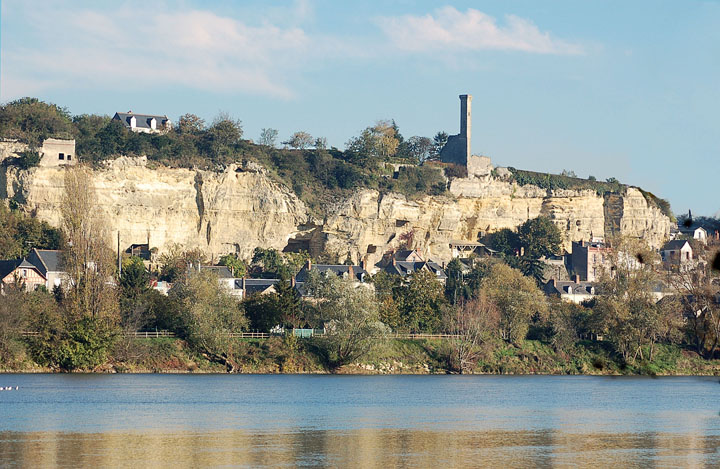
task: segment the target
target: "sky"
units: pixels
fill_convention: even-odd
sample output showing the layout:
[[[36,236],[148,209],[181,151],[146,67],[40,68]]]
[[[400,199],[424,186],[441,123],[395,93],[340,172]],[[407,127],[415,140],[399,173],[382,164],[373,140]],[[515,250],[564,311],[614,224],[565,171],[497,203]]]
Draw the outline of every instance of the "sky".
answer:
[[[0,102],[31,96],[66,107],[72,114],[113,114],[117,111],[167,115],[173,120],[185,113],[194,113],[209,121],[223,111],[242,121],[246,139],[258,139],[262,128],[275,128],[283,140],[300,130],[328,140],[329,145],[344,148],[347,141],[380,119],[394,119],[405,137],[459,132],[459,94],[472,94],[472,150],[491,157],[494,165],[547,172],[573,171],[580,177],[614,178],[641,187],[671,201],[673,212],[712,215],[720,210],[718,191],[720,140],[720,0],[696,1],[628,0],[584,1],[569,0],[427,1],[396,0],[339,2],[334,0],[240,1],[69,1],[0,0]]]

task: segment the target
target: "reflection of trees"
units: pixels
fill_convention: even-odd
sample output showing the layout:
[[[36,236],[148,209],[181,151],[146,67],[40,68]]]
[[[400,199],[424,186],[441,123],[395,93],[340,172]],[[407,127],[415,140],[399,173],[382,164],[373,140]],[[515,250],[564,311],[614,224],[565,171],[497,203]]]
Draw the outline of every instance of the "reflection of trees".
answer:
[[[571,466],[580,461],[587,467],[632,467],[645,465],[649,454],[657,464],[703,467],[713,463],[720,440],[719,436],[706,436],[701,433],[571,433],[548,430],[526,431],[483,430],[469,431],[364,428],[349,430],[274,431],[258,432],[231,430],[208,432],[189,431],[170,433],[155,431],[127,433],[32,433],[0,432],[0,467],[14,464],[23,467],[199,467],[240,466],[255,467],[274,466],[295,467],[299,465],[331,467],[502,467]]]

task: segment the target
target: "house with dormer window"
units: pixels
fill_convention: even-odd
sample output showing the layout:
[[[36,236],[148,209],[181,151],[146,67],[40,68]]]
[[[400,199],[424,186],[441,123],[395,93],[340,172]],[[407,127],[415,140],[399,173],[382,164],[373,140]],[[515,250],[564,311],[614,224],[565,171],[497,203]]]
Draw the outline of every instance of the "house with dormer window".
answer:
[[[129,111],[125,113],[116,112],[112,119],[122,122],[126,128],[134,132],[145,133],[163,133],[169,131],[172,127],[171,121],[169,119],[166,115],[151,115],[137,114]]]

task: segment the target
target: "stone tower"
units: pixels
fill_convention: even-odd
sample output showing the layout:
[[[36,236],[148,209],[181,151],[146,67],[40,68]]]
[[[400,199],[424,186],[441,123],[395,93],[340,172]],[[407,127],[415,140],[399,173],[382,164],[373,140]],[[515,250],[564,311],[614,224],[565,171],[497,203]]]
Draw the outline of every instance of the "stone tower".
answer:
[[[466,146],[465,151],[465,161],[471,154],[471,128],[472,120],[471,111],[472,95],[460,95],[461,108],[460,109],[460,137],[465,139]]]
[[[450,135],[439,156],[442,162],[455,164],[465,166],[468,171],[468,176],[484,176],[489,174],[492,168],[489,157],[472,155],[471,144],[471,130],[472,121],[471,110],[472,96],[468,94],[459,95],[460,101],[460,133],[456,135]]]

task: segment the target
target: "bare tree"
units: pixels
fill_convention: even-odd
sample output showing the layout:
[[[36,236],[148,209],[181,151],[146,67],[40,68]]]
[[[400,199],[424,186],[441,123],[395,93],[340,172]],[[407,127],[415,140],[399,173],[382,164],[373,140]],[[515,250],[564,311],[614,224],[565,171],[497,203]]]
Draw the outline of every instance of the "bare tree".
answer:
[[[63,232],[67,244],[63,254],[63,264],[69,278],[66,284],[68,290],[65,304],[67,312],[75,318],[90,317],[94,319],[103,318],[115,319],[117,311],[117,296],[113,282],[115,272],[113,252],[106,242],[109,238],[103,212],[98,206],[89,171],[85,167],[77,166],[65,172],[65,189],[61,211]]]
[[[305,149],[309,147],[313,144],[313,138],[308,132],[298,131],[293,134],[290,139],[282,143],[289,146],[294,149]]]
[[[271,147],[275,147],[278,135],[278,130],[270,128],[262,128],[260,136],[258,143],[264,145]]]
[[[446,331],[454,337],[449,340],[451,350],[450,365],[461,374],[470,372],[475,368],[482,351],[482,345],[491,340],[498,334],[500,319],[500,314],[496,305],[481,291],[477,298],[462,302],[447,309],[444,319]]]

